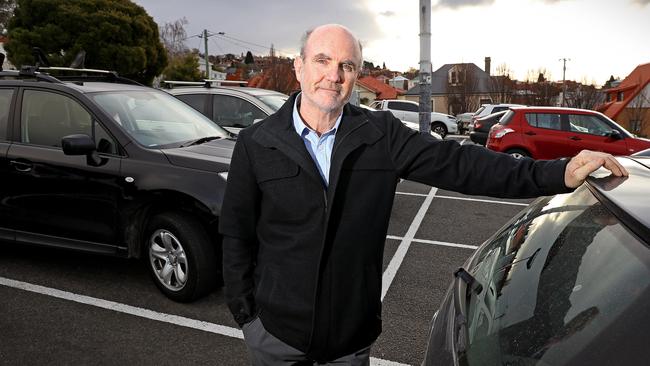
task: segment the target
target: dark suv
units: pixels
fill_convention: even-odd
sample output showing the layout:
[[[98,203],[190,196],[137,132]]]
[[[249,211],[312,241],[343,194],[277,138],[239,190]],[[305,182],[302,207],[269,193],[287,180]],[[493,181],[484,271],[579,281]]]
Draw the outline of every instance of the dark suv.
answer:
[[[650,297],[650,158],[641,156],[617,158],[629,172],[629,177],[614,177],[602,168],[591,175],[585,184],[571,193],[541,198],[522,211],[478,248],[462,267],[455,272],[456,277],[432,321],[430,337],[424,365],[647,365],[650,355],[646,335],[650,326],[650,312],[646,311]]]
[[[119,256],[144,258],[156,284],[168,297],[180,301],[190,301],[208,292],[221,279],[220,244],[217,225],[234,143],[227,132],[193,109],[168,94],[119,77],[113,72],[88,73],[93,70],[73,70],[91,76],[69,75],[66,70],[27,68],[21,70],[0,72],[0,170],[2,177],[0,192],[0,237],[3,241],[63,248]],[[56,77],[49,74],[64,73]]]

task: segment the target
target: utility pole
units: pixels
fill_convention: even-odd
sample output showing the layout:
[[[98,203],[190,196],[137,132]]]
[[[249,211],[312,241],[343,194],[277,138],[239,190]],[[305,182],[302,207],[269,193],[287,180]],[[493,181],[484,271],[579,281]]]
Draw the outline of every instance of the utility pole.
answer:
[[[204,41],[205,55],[204,53],[205,63],[205,69],[206,79],[210,79],[209,67],[208,56],[208,33],[206,29],[204,29],[203,35]]]
[[[431,127],[431,74],[432,70],[431,61],[431,0],[419,0],[420,24],[420,59],[419,84],[420,88],[419,99],[419,132],[429,134]]]
[[[565,75],[566,71],[566,62],[572,60],[568,58],[562,58],[558,60],[561,61],[563,61],[563,90],[562,95],[561,106],[564,107],[565,105],[566,85]]]

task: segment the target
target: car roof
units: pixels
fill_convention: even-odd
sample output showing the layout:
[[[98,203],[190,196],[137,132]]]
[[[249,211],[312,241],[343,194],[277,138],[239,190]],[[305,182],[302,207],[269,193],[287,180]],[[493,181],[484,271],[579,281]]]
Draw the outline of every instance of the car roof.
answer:
[[[200,93],[219,94],[225,91],[228,92],[238,92],[248,94],[253,96],[274,95],[278,95],[285,96],[285,94],[272,90],[250,87],[230,87],[216,86],[207,88],[200,86],[177,86],[164,90],[172,94],[189,94],[196,93],[198,90]]]
[[[629,171],[629,177],[615,177],[602,168],[594,173],[588,178],[587,183],[591,191],[623,222],[642,239],[646,241],[650,240],[650,189],[650,157],[635,156],[631,157],[617,157],[618,161]]]
[[[105,92],[110,91],[117,91],[140,90],[151,90],[154,89],[146,86],[133,85],[131,84],[114,83],[106,82],[86,81],[84,82],[65,82],[64,84],[83,93]]]
[[[528,110],[533,111],[552,111],[573,112],[581,112],[593,114],[601,114],[598,112],[593,110],[563,107],[539,106],[512,106],[511,109],[516,110],[520,110],[524,111]]]

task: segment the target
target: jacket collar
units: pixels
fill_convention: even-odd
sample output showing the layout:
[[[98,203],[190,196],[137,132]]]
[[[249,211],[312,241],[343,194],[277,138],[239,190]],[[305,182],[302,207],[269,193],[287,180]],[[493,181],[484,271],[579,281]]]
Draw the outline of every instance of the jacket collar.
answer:
[[[300,137],[296,132],[293,123],[293,107],[298,93],[294,93],[277,112],[273,114],[254,132],[252,137],[256,142],[265,147],[278,149],[299,165],[313,178],[322,183],[316,164],[312,159]],[[338,128],[333,149],[330,170],[330,191],[334,191],[344,161],[347,156],[361,145],[373,143],[384,135],[381,131],[368,122],[366,114],[360,108],[352,107],[349,103],[344,106],[342,119]]]

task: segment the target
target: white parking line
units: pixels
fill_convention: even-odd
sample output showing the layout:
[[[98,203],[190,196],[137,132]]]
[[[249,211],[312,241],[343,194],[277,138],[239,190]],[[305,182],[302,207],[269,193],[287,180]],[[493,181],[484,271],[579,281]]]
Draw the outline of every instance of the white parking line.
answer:
[[[70,292],[1,277],[0,278],[0,285],[75,302],[144,318],[212,333],[226,336],[243,340],[243,334],[240,329],[170,314],[162,313],[142,308],[97,298],[77,294]],[[374,366],[408,366],[410,365],[387,360],[371,357],[370,364]]]
[[[462,197],[447,196],[441,195],[436,195],[436,198],[441,198],[445,199],[458,200],[470,201],[481,202],[501,204],[508,205],[523,206],[527,206],[530,204],[526,203],[513,202],[493,200]],[[429,195],[425,194],[417,193],[403,192],[396,192],[396,194],[403,195],[418,196],[425,197]]]
[[[382,302],[401,264],[428,209],[437,191],[437,188],[432,187],[412,222],[405,236],[402,240],[394,255],[385,271],[384,271],[382,279],[382,287],[381,300]]]
[[[454,247],[468,249],[477,249],[478,247],[479,246],[472,245],[455,243],[447,242],[437,241],[422,239],[415,239],[415,238],[411,240],[413,242],[429,244],[437,245],[442,246]],[[403,240],[403,237],[395,236],[391,235],[387,235],[387,239],[399,240]]]

